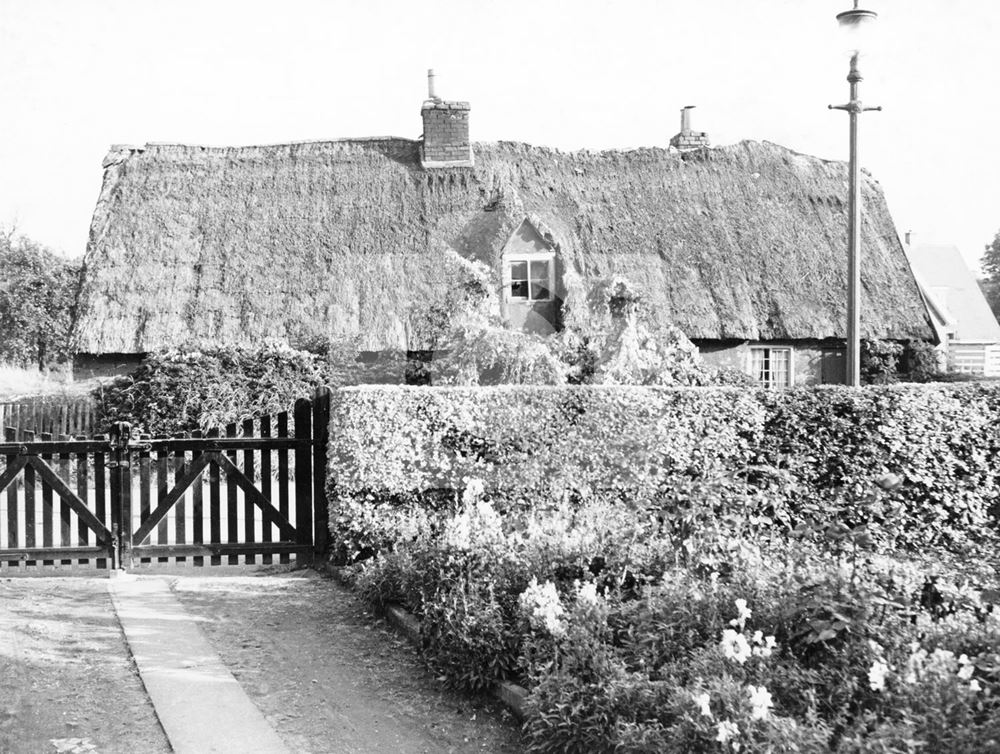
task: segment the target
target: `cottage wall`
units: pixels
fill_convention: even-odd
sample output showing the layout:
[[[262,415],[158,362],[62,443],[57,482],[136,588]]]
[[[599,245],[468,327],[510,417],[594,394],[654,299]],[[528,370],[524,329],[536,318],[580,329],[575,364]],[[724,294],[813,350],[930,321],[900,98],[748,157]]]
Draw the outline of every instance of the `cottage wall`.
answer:
[[[698,347],[704,362],[710,366],[729,368],[751,374],[751,348],[758,347],[791,348],[793,385],[843,384],[845,379],[845,352],[843,346],[827,341],[815,340],[755,341],[727,341],[700,339],[693,341]]]

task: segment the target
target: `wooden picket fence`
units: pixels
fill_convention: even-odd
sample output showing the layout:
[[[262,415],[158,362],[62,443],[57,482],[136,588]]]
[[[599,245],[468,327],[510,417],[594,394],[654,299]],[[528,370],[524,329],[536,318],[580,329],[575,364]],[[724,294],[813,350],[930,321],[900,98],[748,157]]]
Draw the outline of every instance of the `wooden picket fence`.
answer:
[[[96,433],[95,426],[97,411],[96,402],[92,396],[87,394],[78,396],[43,396],[0,402],[0,428],[10,428],[18,432],[27,431],[36,435],[47,434],[54,436],[90,437]]]

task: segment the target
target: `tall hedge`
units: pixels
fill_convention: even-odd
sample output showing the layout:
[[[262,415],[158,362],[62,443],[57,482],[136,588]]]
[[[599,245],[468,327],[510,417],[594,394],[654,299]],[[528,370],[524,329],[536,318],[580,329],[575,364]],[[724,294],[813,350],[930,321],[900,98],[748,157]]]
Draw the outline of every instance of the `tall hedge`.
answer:
[[[481,388],[360,387],[336,391],[333,402],[330,465],[331,527],[344,556],[357,556],[386,543],[378,541],[382,524],[419,509],[450,504],[471,479],[481,480],[494,503],[503,508],[595,495],[633,502],[639,508],[654,505],[675,489],[706,479],[735,479],[732,505],[750,494],[764,495],[793,519],[826,507],[832,515],[859,516],[856,506],[877,477],[896,473],[903,483],[891,496],[912,517],[942,536],[990,523],[1000,500],[1000,384],[908,385],[863,388],[813,387],[778,392],[740,388],[687,388],[616,386],[505,386]]]

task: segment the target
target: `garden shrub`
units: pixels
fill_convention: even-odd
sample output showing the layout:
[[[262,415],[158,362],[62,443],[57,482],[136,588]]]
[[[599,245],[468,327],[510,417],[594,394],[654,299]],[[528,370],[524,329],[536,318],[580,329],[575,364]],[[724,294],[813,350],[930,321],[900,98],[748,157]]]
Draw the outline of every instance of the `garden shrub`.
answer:
[[[903,345],[892,341],[862,339],[860,343],[860,361],[859,368],[862,384],[886,384],[894,382],[898,379],[900,359],[903,355]]]
[[[133,374],[119,378],[94,390],[99,415],[105,424],[115,421],[129,421],[139,430],[152,434],[172,434],[200,430],[220,429],[233,422],[290,409],[297,398],[307,396],[323,382],[319,363],[314,355],[274,343],[258,348],[231,347],[197,351],[171,351],[149,355]]]
[[[1000,502],[1000,470],[993,461],[1000,453],[1000,385],[981,383],[965,385],[889,385],[855,390],[831,386],[772,391],[731,388],[690,388],[589,386],[464,388],[354,388],[335,392],[332,409],[330,479],[331,523],[341,559],[352,560],[394,541],[395,517],[407,518],[413,509],[443,510],[454,503],[469,477],[481,480],[502,513],[536,501],[627,500],[637,509],[684,511],[686,490],[695,482],[698,496],[711,495],[715,503],[707,520],[688,520],[688,531],[703,531],[722,517],[735,515],[791,530],[800,525],[840,523],[852,527],[889,520],[895,525],[881,530],[904,546],[964,539],[992,527]],[[871,480],[887,475],[899,480],[895,488],[871,500]]]
[[[344,555],[366,551],[379,544],[379,521],[389,522],[412,505],[443,505],[464,488],[466,478],[480,479],[501,511],[518,508],[522,501],[628,497],[638,505],[652,504],[658,491],[674,479],[699,476],[718,463],[735,468],[746,465],[750,449],[763,425],[763,410],[752,394],[733,388],[677,389],[598,386],[578,387],[506,386],[490,388],[359,387],[335,392],[332,403],[330,500],[334,539]]]

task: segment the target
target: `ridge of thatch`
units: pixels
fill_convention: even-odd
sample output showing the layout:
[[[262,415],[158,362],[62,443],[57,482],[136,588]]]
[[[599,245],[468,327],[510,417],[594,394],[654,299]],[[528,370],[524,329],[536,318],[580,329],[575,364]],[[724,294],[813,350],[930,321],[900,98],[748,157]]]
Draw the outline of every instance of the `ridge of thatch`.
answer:
[[[248,147],[207,147],[157,144],[118,148],[109,155],[86,254],[75,341],[78,352],[139,352],[195,341],[250,344],[268,336],[358,336],[364,349],[427,348],[426,315],[470,275],[450,252],[486,264],[500,290],[499,253],[508,235],[527,217],[557,244],[568,278],[581,283],[567,291],[567,309],[580,305],[587,283],[613,274],[629,278],[651,304],[655,319],[675,324],[691,338],[769,340],[845,337],[847,167],[768,143],[749,142],[683,153],[661,148],[568,152],[510,142],[475,145],[476,167],[421,170],[418,141],[386,137]],[[862,328],[867,338],[934,338],[928,317],[877,181],[864,177]]]

